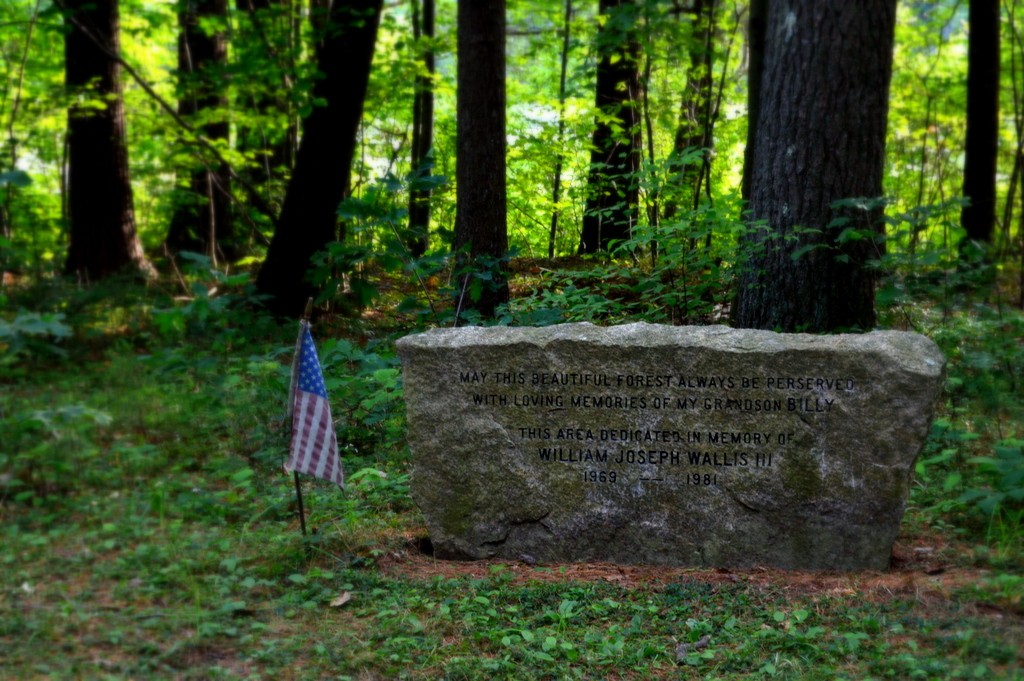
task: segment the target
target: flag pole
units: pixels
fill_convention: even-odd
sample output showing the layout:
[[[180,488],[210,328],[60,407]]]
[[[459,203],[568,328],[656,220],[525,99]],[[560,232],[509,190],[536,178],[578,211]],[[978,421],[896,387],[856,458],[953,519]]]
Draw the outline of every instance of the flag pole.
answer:
[[[293,471],[294,484],[297,498],[298,511],[302,536],[305,538],[307,535],[303,499],[300,483],[298,471]]]
[[[299,331],[293,362],[288,409],[292,430],[294,434],[294,423],[291,417],[294,409],[294,399],[296,380],[296,365],[304,329],[308,325],[312,313],[313,297],[309,297],[306,303]],[[298,470],[293,470],[293,476],[302,536],[307,537],[304,506]]]

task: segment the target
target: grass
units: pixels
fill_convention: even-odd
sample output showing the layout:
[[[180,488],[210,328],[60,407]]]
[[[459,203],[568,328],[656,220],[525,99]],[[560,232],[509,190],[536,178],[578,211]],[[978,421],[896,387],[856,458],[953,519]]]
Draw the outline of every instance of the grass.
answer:
[[[929,442],[891,572],[851,574],[503,563],[438,561],[419,551],[425,531],[408,493],[398,372],[387,337],[336,319],[317,328],[350,483],[345,493],[320,482],[303,483],[313,536],[300,537],[291,478],[281,471],[286,444],[281,424],[294,329],[250,313],[241,300],[196,298],[177,308],[157,292],[132,297],[28,292],[10,303],[11,314],[33,296],[41,312],[65,314],[48,326],[23,326],[17,343],[8,342],[0,375],[0,679],[679,679],[1024,678],[1024,575],[1017,506],[1005,495],[993,514],[962,496],[972,489],[1014,494],[1013,485],[973,459],[1020,434],[1019,411],[987,366],[1014,377],[1016,346],[1004,337],[979,346],[979,314],[942,327],[953,380],[938,428]],[[72,335],[63,340],[52,324],[64,324]]]

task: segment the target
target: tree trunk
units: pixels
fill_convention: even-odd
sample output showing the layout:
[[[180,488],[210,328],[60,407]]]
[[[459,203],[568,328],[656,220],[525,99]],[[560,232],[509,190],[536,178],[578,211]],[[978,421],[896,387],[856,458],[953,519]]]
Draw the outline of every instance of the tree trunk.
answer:
[[[493,318],[499,305],[507,302],[509,294],[504,259],[507,254],[506,183],[505,0],[461,0],[458,4],[458,18],[456,211],[455,246],[467,271],[463,275],[460,309],[475,309],[484,318]]]
[[[154,271],[146,259],[137,235],[125,137],[125,123],[119,64],[119,25],[117,0],[63,0],[67,29],[65,36],[65,79],[72,103],[68,111],[68,215],[70,226],[70,242],[64,272],[94,281],[130,268],[149,275]]]
[[[418,16],[419,0],[412,0],[414,12],[414,28],[416,41],[426,40],[421,52],[426,73],[417,77],[414,87],[413,118],[411,149],[411,163],[414,179],[409,192],[409,229],[412,235],[410,250],[414,257],[421,257],[429,246],[430,189],[419,185],[417,180],[428,173],[429,165],[429,156],[433,141],[434,110],[433,75],[435,71],[434,46],[435,0],[423,0],[422,17]]]
[[[707,108],[712,98],[712,49],[711,40],[715,27],[715,0],[698,0],[694,3],[693,16],[687,48],[689,60],[684,91],[681,98],[678,123],[674,137],[672,155],[668,167],[671,189],[666,198],[663,218],[667,221],[673,220],[678,213],[681,204],[687,207],[696,203],[700,193],[701,166],[684,164],[680,161],[687,149],[701,149],[702,154],[711,153],[704,143],[709,140]]]
[[[309,0],[309,19],[318,43],[319,44],[330,23],[330,16],[331,0]]]
[[[814,0],[793,0],[785,3],[768,0],[762,85],[749,186],[752,217],[766,222],[767,229],[747,242],[751,251],[741,279],[733,319],[738,326],[796,331],[867,330],[874,326],[874,274],[865,261],[877,254],[880,210],[835,210],[832,203],[840,199],[881,196],[884,150],[895,19],[895,0],[868,0],[858,3],[825,3]],[[846,228],[857,230],[858,239],[839,238]],[[834,222],[838,217],[849,221],[841,226]]]
[[[200,120],[197,130],[214,144],[227,142],[230,133],[226,112],[228,104],[225,85],[227,56],[227,40],[224,31],[227,20],[227,0],[184,0],[179,15],[180,26],[178,59],[179,97],[178,111],[185,120]],[[179,202],[172,217],[166,243],[171,251],[190,250],[207,254],[215,263],[221,254],[232,260],[240,253],[235,241],[230,208],[230,171],[227,164],[199,153],[195,166],[185,171],[188,175],[188,189],[180,193]]]
[[[231,49],[234,61],[247,67],[234,75],[233,82],[241,94],[239,106],[248,114],[235,127],[235,149],[249,160],[241,175],[252,184],[258,186],[269,204],[279,210],[283,200],[284,181],[294,166],[298,143],[298,119],[292,99],[288,94],[294,87],[296,66],[294,56],[298,49],[294,42],[293,3],[288,0],[235,0],[236,7],[242,16],[232,37]]]
[[[556,143],[559,147],[556,151],[556,161],[553,175],[552,198],[552,214],[550,220],[548,247],[548,258],[554,258],[559,224],[562,176],[563,168],[563,151],[566,121],[567,75],[571,33],[571,22],[573,11],[572,0],[565,0],[563,17],[562,44],[560,59],[559,101],[559,110],[556,139]]]
[[[753,154],[756,144],[756,135],[760,106],[761,85],[765,46],[765,24],[767,13],[768,0],[750,0],[748,27],[748,48],[747,71],[748,105],[746,144],[744,154],[744,166],[742,175],[741,194],[744,201],[750,201],[750,182],[753,165]]]
[[[258,290],[273,297],[269,306],[276,314],[301,315],[307,298],[317,293],[315,286],[307,280],[311,257],[331,242],[345,237],[338,233],[337,208],[349,191],[351,171],[383,0],[336,0],[330,11],[331,28],[318,54],[318,68],[322,76],[314,85],[313,98],[326,104],[316,107],[304,121],[295,167],[286,194],[279,222],[257,280]]]
[[[1000,10],[998,0],[969,0],[969,17],[966,132],[963,193],[970,203],[962,209],[961,222],[968,240],[991,243],[994,228],[996,207],[996,181],[998,138],[1000,43]]]
[[[608,249],[612,241],[628,239],[638,216],[638,174],[642,153],[640,102],[639,48],[636,38],[637,6],[633,0],[600,0],[599,11],[606,19],[597,36],[599,59],[596,76],[596,105],[600,113],[593,136],[593,146],[588,183],[588,194],[579,248],[579,253],[591,253]]]

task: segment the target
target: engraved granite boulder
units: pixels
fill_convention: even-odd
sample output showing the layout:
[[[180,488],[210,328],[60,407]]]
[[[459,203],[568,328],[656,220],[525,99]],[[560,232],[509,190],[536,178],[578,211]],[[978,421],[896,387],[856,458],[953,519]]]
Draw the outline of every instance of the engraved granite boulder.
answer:
[[[760,565],[813,569],[886,569],[908,494],[914,460],[922,447],[942,384],[944,358],[933,342],[918,334],[890,331],[853,335],[819,336],[712,327],[673,327],[638,323],[612,327],[570,324],[541,328],[476,328],[438,329],[400,339],[413,468],[411,486],[439,558],[518,558],[526,553],[542,562],[580,561],[733,567]]]

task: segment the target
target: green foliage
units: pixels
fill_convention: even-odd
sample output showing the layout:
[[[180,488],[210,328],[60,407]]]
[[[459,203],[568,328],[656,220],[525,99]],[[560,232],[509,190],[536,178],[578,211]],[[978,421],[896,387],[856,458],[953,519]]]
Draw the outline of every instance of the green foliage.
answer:
[[[1021,563],[1020,529],[1024,506],[1024,460],[1020,446],[1020,423],[1024,421],[1024,349],[1018,341],[1024,334],[1024,312],[1007,305],[995,283],[999,275],[983,248],[964,242],[958,222],[961,200],[921,207],[888,215],[888,239],[884,252],[874,264],[882,276],[877,298],[882,323],[919,330],[937,342],[947,357],[946,400],[917,464],[918,483],[913,499],[929,512],[933,525],[955,524],[961,533],[975,535],[994,550],[990,558],[997,563]]]
[[[151,311],[152,328],[163,341],[203,339],[219,351],[229,352],[243,333],[242,327],[252,322],[252,310],[262,309],[263,297],[257,293],[248,273],[244,271],[232,274],[214,266],[209,256],[185,251],[179,254],[183,266],[178,283],[188,295],[162,301],[166,306],[153,307]],[[270,320],[257,318],[257,322],[264,331]],[[184,353],[189,348],[181,348]]]
[[[31,183],[31,179],[28,174],[23,171],[17,170],[0,173],[0,187],[9,186],[20,188],[28,187]]]
[[[731,293],[735,271],[732,265],[746,228],[733,217],[733,206],[706,205],[685,214],[681,220],[652,227],[636,227],[631,239],[617,244],[610,257],[594,259],[572,269],[557,269],[546,275],[533,294],[516,301],[512,309],[516,315],[546,311],[557,312],[561,320],[610,323],[637,319],[670,324],[704,323],[722,320]]]
[[[1016,515],[1015,526],[1019,527],[1021,514],[1024,513],[1024,440],[1016,439],[1009,439],[996,444],[992,456],[971,457],[967,462],[978,467],[979,474],[988,486],[968,488],[958,500],[962,502],[976,503],[980,511],[994,516],[1000,511]]]
[[[9,615],[0,624],[2,676],[228,678],[289,675],[402,678],[751,678],[1012,678],[1022,642],[1015,618],[1021,601],[1019,526],[1011,524],[1019,478],[1020,440],[1012,433],[1014,403],[1011,343],[975,337],[978,326],[994,334],[996,317],[981,315],[977,306],[958,316],[906,301],[903,312],[933,330],[951,357],[947,403],[921,462],[915,509],[951,542],[988,543],[972,558],[994,568],[944,596],[922,599],[883,580],[877,587],[803,589],[808,582],[754,570],[727,574],[679,569],[648,580],[633,579],[634,571],[591,574],[597,567],[474,564],[471,568],[418,556],[410,539],[424,532],[410,499],[399,367],[390,342],[374,326],[324,316],[315,331],[349,479],[345,493],[326,483],[303,481],[311,537],[299,538],[292,480],[280,470],[288,441],[282,420],[295,327],[264,318],[241,280],[230,282],[201,258],[184,259],[187,295],[175,302],[164,292],[144,300],[107,289],[100,305],[89,292],[60,287],[10,293],[16,301],[34,300],[46,315],[59,308],[72,338],[90,340],[84,346],[63,342],[70,360],[50,365],[35,354],[20,354],[0,378],[0,567],[0,593]],[[659,233],[658,259],[691,258],[683,242],[675,254]],[[871,575],[820,578],[866,582]],[[976,605],[1006,613],[1005,619],[991,617]],[[982,348],[993,354],[990,362],[974,357]],[[986,405],[977,395],[1005,395]],[[181,319],[163,328],[157,319]]]
[[[95,427],[110,425],[110,415],[82,404],[70,404],[61,407],[11,413],[2,430],[5,443],[4,453],[0,454],[0,470],[5,471],[0,497],[22,504],[36,506],[49,505],[52,509],[69,490],[70,480],[77,474],[79,465],[99,458],[100,450],[92,440],[91,435]]]
[[[957,196],[961,192],[962,172],[960,153],[963,147],[963,113],[966,94],[966,7],[957,3],[906,3],[899,7],[895,43],[893,72],[887,146],[885,194],[894,198],[897,209],[941,204],[947,197]],[[929,236],[940,236],[940,230],[928,228]]]
[[[39,355],[65,357],[67,353],[58,343],[71,335],[71,329],[64,322],[64,313],[50,313],[20,312],[9,322],[0,317],[0,366],[9,365],[16,363],[27,357]]]
[[[325,382],[329,395],[333,395],[332,409],[339,441],[345,443],[346,456],[350,455],[382,466],[389,460],[394,463],[398,454],[404,451],[404,403],[402,399],[401,374],[397,357],[389,343],[371,342],[362,347],[344,339],[327,338],[319,342],[318,352],[325,374]]]
[[[388,175],[373,183],[359,196],[346,199],[339,208],[338,213],[346,228],[347,238],[343,241],[329,243],[327,248],[314,256],[308,277],[323,291],[318,302],[332,301],[349,312],[367,308],[382,296],[382,282],[393,282],[398,278],[412,275],[417,288],[400,298],[399,311],[416,313],[420,316],[436,315],[436,304],[425,280],[448,268],[449,256],[445,253],[429,253],[420,258],[413,257],[408,246],[413,237],[408,228],[408,211],[405,196],[409,190],[437,190],[445,185],[446,178],[416,171],[401,179]]]
[[[425,71],[406,2],[386,7],[353,174],[353,196],[339,211],[348,236],[317,256],[311,277],[324,291],[320,306],[349,316],[323,315],[315,330],[348,479],[347,490],[303,480],[312,535],[300,540],[291,478],[280,473],[289,435],[283,422],[295,328],[264,315],[248,271],[225,270],[203,255],[184,253],[163,263],[173,280],[74,287],[55,276],[66,249],[61,197],[66,96],[63,91],[62,22],[55,6],[15,0],[0,4],[0,112],[0,269],[6,274],[0,302],[0,599],[0,676],[9,678],[605,678],[1016,678],[1021,647],[1024,378],[1024,315],[1006,302],[1016,290],[1016,207],[1006,213],[1000,240],[992,250],[962,242],[959,201],[966,23],[963,3],[901,3],[886,163],[886,238],[872,262],[881,280],[877,301],[883,327],[915,329],[935,338],[949,359],[944,400],[917,466],[908,530],[950,546],[944,557],[978,578],[926,600],[904,589],[841,589],[802,589],[800,578],[679,571],[636,582],[542,566],[491,564],[465,571],[415,555],[422,525],[411,500],[400,368],[390,338],[429,326],[485,322],[464,307],[509,273],[514,299],[492,324],[546,324],[569,320],[701,323],[724,321],[745,250],[757,247],[736,196],[746,131],[744,55],[725,44],[744,7],[720,2],[713,77],[723,85],[712,151],[693,148],[671,158],[687,76],[698,25],[671,3],[641,3],[636,17],[650,70],[644,77],[651,136],[640,175],[642,211],[631,239],[597,258],[544,260],[553,211],[560,219],[556,253],[574,253],[578,240],[594,117],[595,6],[578,6],[571,24],[566,99],[558,99],[560,4],[525,0],[508,7],[509,255],[473,263],[453,253],[455,137],[454,2],[439,5],[436,134],[431,169],[411,169],[405,160],[414,76]],[[173,108],[179,95],[212,84],[230,103],[188,123],[230,122],[233,142],[217,148],[238,173],[233,211],[257,253],[272,229],[256,198],[279,210],[300,117],[311,110],[316,30],[284,3],[253,10],[231,4],[225,25],[231,41],[228,65],[185,83],[176,77],[178,19],[173,4],[121,1],[124,57],[152,90],[126,80],[130,160],[140,232],[150,252],[162,242],[175,201],[175,174],[211,160],[151,95]],[[409,256],[406,207],[409,191],[432,190],[431,247],[422,259]],[[854,199],[832,226],[841,246],[876,236],[851,217],[880,205]],[[711,158],[710,189],[696,200],[683,177]],[[563,186],[557,205],[552,198],[552,175],[561,162]],[[1008,195],[1009,158],[1001,160],[1000,197]]]
[[[466,325],[479,325],[492,323],[491,319],[486,319],[474,306],[487,293],[492,293],[507,286],[509,265],[512,259],[517,254],[514,249],[501,256],[482,254],[474,256],[468,255],[468,246],[455,254],[452,281],[452,287],[447,291],[455,303],[455,308],[451,316],[451,322]]]

